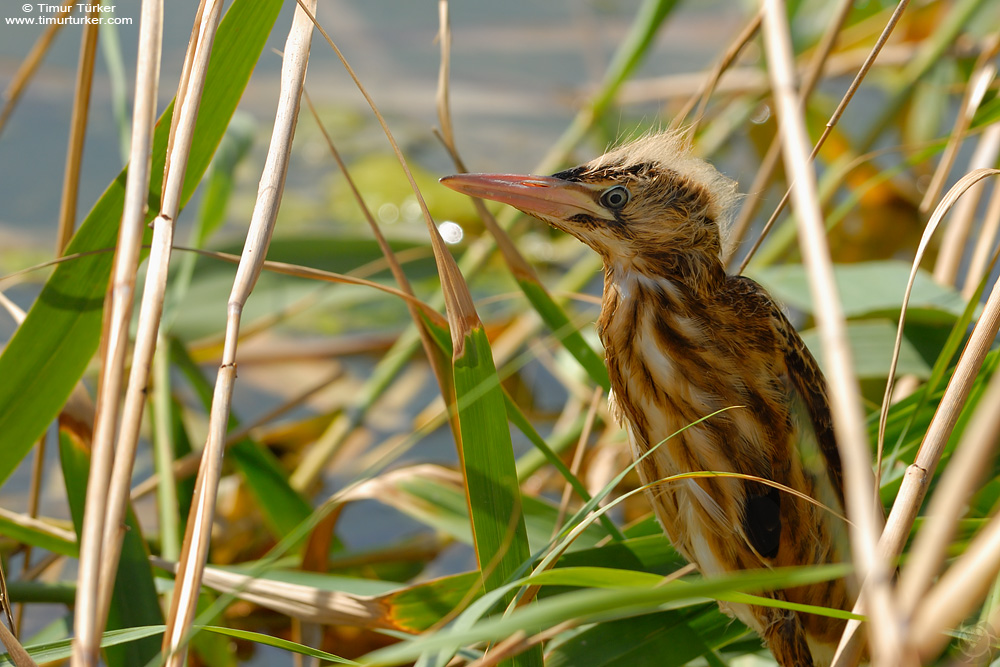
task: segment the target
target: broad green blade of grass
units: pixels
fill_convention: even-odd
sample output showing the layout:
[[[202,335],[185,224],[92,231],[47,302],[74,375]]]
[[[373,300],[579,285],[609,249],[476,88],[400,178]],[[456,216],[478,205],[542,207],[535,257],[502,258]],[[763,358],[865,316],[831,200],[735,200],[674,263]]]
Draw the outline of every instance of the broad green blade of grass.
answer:
[[[279,461],[263,446],[249,438],[243,438],[229,448],[227,454],[239,469],[269,528],[277,539],[281,540],[311,516],[312,508],[308,501],[291,487]],[[171,340],[171,357],[174,363],[185,375],[207,411],[211,405],[213,388],[178,340]],[[231,412],[229,429],[239,426],[239,419]]]
[[[0,357],[0,430],[4,435],[4,454],[0,459],[0,482],[7,478],[58,413],[98,347],[102,317],[102,306],[113,257],[112,253],[98,253],[58,265],[34,305]],[[200,181],[236,107],[283,2],[279,0],[235,0],[221,24],[215,40],[186,175],[182,202],[186,202]],[[68,254],[114,247],[123,207],[125,175],[123,171],[102,195],[76,233],[67,250]],[[172,106],[161,117],[154,137],[152,175],[162,174]],[[151,188],[149,219],[156,214],[162,184],[154,177]]]
[[[868,317],[880,315],[898,317],[910,271],[910,263],[894,260],[875,261],[836,265],[834,271],[838,292],[843,295],[845,316],[849,318]],[[932,321],[949,321],[963,313],[966,302],[955,290],[938,284],[928,273],[921,271],[917,275],[911,296],[907,319],[923,316]],[[799,264],[785,264],[750,272],[750,276],[767,287],[770,292],[784,304],[809,313],[815,313],[817,308],[808,289],[804,267]],[[948,314],[949,318],[936,317],[925,311],[937,311]]]
[[[647,589],[655,587],[662,581],[662,577],[650,573],[602,567],[566,567],[541,572],[526,578],[526,582],[535,585],[549,585],[594,588],[619,589],[628,588]],[[723,592],[716,595],[717,599],[750,604],[757,604],[817,613],[845,618],[850,616],[849,612],[841,610],[767,599],[741,592]],[[691,581],[681,580],[677,585],[689,585]]]
[[[101,644],[104,649],[151,638],[158,647],[160,642],[159,637],[164,632],[165,626],[161,625],[148,626],[108,631],[102,635]],[[45,664],[67,660],[72,655],[71,638],[24,647],[38,664]],[[14,664],[6,653],[0,656],[0,667],[14,667]],[[147,663],[135,663],[141,665]]]
[[[149,561],[149,551],[134,515],[129,507],[125,520],[126,524],[108,617],[107,627],[113,630],[164,623]],[[90,457],[89,443],[84,442],[79,434],[66,429],[60,429],[60,455],[67,496],[77,533],[81,531],[86,495],[86,484],[89,477]],[[159,641],[151,636],[104,649],[109,667],[127,667],[144,664],[159,653]]]
[[[714,603],[691,609],[680,609],[600,623],[549,647],[546,662],[546,667],[598,667],[655,665],[659,667],[680,667],[747,634],[749,630],[740,623],[722,614]]]
[[[557,563],[555,568],[566,567],[608,567],[622,569],[639,570],[663,576],[675,571],[686,563],[673,548],[668,539],[657,524],[655,534],[639,537],[631,537],[621,542],[605,544],[597,547],[565,553]]]
[[[585,623],[624,617],[657,610],[668,604],[674,608],[702,602],[707,598],[718,598],[749,590],[764,590],[810,584],[843,576],[849,571],[845,566],[834,566],[746,571],[707,580],[675,581],[656,588],[590,589],[575,591],[552,597],[518,609],[507,616],[483,618],[473,626],[442,631],[370,653],[359,662],[368,665],[393,665],[407,663],[427,651],[456,649],[474,643],[505,638],[520,631],[531,634],[569,620]]]
[[[477,557],[486,590],[493,590],[516,577],[530,560],[530,550],[522,510],[522,502],[513,455],[512,445],[503,396],[487,336],[481,326],[475,326],[465,332],[463,349],[457,351],[453,362],[458,418],[461,434],[461,457]],[[513,665],[541,665],[541,651],[537,647],[513,659]],[[513,590],[506,597],[505,604],[513,600]]]
[[[477,572],[468,572],[421,583],[390,594],[383,598],[390,609],[389,616],[400,630],[416,633],[425,631],[456,610],[463,601],[470,602],[478,597],[481,587],[481,575]]]
[[[359,664],[329,653],[290,641],[259,633],[217,626],[201,626],[194,629],[245,640],[282,649],[294,653],[314,657],[337,664]],[[141,627],[110,631],[102,636],[101,646],[106,649],[145,640],[152,640],[153,644],[159,646],[159,636],[166,630],[164,625],[150,625]],[[68,659],[72,655],[71,640],[67,639],[36,646],[25,647],[36,662],[45,663]],[[13,665],[6,653],[0,656],[0,666]],[[137,667],[146,664],[146,662],[129,663],[130,667]]]
[[[201,626],[199,630],[245,640],[282,649],[287,651],[317,658],[337,664],[343,664],[356,665],[357,663],[323,651],[291,641],[268,635],[244,630],[217,626]]]
[[[528,578],[529,582],[534,585],[551,585],[596,588],[624,588],[628,587],[649,588],[654,587],[662,581],[662,576],[650,573],[606,567],[581,566],[583,567],[563,567],[538,573]]]
[[[860,379],[885,379],[890,369],[889,364],[893,350],[896,334],[896,324],[887,320],[872,320],[852,321],[848,323],[847,332],[855,372]],[[897,370],[898,375],[912,375],[921,379],[929,377],[931,369],[909,341],[903,338]],[[800,335],[816,359],[823,359],[820,333],[815,329],[809,329]]]

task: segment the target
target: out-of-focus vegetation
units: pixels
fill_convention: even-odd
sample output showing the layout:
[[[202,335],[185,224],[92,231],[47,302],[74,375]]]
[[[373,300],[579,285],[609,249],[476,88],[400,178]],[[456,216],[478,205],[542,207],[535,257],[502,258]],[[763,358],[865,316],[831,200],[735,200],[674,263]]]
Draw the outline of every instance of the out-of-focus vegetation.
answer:
[[[267,257],[270,261],[241,313],[235,407],[212,390],[226,344],[227,306],[237,269],[226,258],[191,247],[239,255],[254,206],[255,145],[267,144],[269,124],[249,125],[236,108],[282,3],[234,0],[215,40],[182,191],[182,204],[198,191],[198,204],[182,212],[192,231],[175,237],[173,252],[120,563],[113,584],[102,658],[109,665],[160,664],[162,626],[175,623],[171,600],[177,561],[187,550],[189,524],[211,520],[211,542],[191,637],[189,664],[315,664],[338,657],[368,664],[493,664],[493,659],[528,665],[772,664],[756,635],[721,613],[714,601],[744,601],[753,593],[845,575],[839,568],[754,572],[714,580],[668,576],[685,566],[650,515],[620,429],[606,410],[607,379],[594,329],[601,262],[579,243],[497,207],[485,222],[471,202],[436,184],[436,178],[457,169],[431,128],[412,118],[389,118],[434,222],[431,228],[388,143],[370,141],[375,118],[302,103],[292,155],[309,155],[321,186],[287,185]],[[996,95],[1000,7],[988,0],[912,2],[816,157],[819,192],[850,344],[874,451],[904,293],[926,224],[960,176],[997,165],[1000,148],[1000,100]],[[996,650],[998,549],[991,549],[1000,478],[993,454],[999,437],[987,416],[996,414],[995,351],[954,371],[970,337],[992,347],[1000,192],[992,175],[967,191],[934,235],[909,299],[881,459],[881,499],[891,508],[918,453],[942,447],[922,487],[942,513],[902,528],[912,542],[936,521],[948,563],[923,564],[936,584],[906,570],[913,554],[902,553],[897,625],[922,662],[983,661]],[[19,636],[37,662],[69,657],[77,570],[95,425],[106,403],[95,404],[111,328],[107,295],[125,199],[125,171],[88,209],[56,268],[0,277],[0,292],[21,281],[45,281],[25,317],[6,305],[19,326],[0,358],[0,480],[25,474],[24,461],[38,456],[41,487],[59,499],[53,516],[0,511],[8,599],[34,626]],[[791,183],[774,148],[779,132],[760,30],[737,36],[759,8],[720,6],[732,23],[731,60],[714,83],[710,70],[661,76],[648,55],[683,13],[684,3],[644,0],[597,84],[574,90],[575,108],[540,165],[516,160],[506,170],[549,172],[588,159],[624,136],[673,123],[690,129],[695,150],[740,180],[745,196],[734,213],[731,266],[761,281],[786,305],[819,359],[816,312],[797,241],[794,209],[782,212],[751,258],[751,249]],[[816,142],[897,7],[873,0],[838,15],[840,3],[802,0],[786,8],[802,82],[821,66],[803,106],[810,137]],[[200,511],[193,478],[220,399],[227,406],[228,432],[216,507]],[[164,111],[152,141],[148,221],[159,212],[173,106]],[[316,122],[337,146],[350,145],[348,172],[387,243],[380,246]],[[454,146],[477,171],[476,151],[501,140],[457,133]],[[392,271],[394,263],[412,287],[410,300],[357,279],[407,292]],[[317,18],[337,42],[337,22],[322,2]],[[439,131],[452,142],[449,115],[442,106]],[[29,263],[0,251],[5,271]],[[606,7],[586,7],[596,30]],[[431,244],[429,229],[438,229],[449,246]],[[463,58],[458,33],[450,57]],[[331,49],[316,33],[312,50]],[[0,154],[8,164],[31,158]]]

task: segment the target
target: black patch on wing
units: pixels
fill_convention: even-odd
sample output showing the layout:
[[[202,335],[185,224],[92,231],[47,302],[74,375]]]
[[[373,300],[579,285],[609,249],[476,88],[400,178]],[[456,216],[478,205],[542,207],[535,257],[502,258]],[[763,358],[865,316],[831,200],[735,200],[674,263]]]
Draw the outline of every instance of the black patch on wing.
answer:
[[[765,493],[748,495],[745,503],[743,524],[744,532],[753,548],[762,556],[766,558],[774,558],[778,553],[781,531],[780,504],[780,495],[778,489],[770,488]]]

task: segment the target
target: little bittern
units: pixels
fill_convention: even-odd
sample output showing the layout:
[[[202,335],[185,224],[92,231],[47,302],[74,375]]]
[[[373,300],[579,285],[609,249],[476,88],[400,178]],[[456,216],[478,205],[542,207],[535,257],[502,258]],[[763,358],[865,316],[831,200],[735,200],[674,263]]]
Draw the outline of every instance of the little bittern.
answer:
[[[843,525],[829,509],[843,507],[840,458],[834,440],[824,380],[818,365],[775,301],[751,278],[727,275],[721,257],[721,226],[736,198],[735,184],[689,152],[677,134],[658,134],[642,138],[583,165],[551,175],[467,174],[443,177],[442,184],[468,195],[504,202],[578,238],[601,255],[604,263],[604,294],[597,329],[604,346],[612,386],[611,409],[628,433],[634,457],[660,446],[638,466],[645,484],[694,471],[734,472],[745,477],[690,477],[653,484],[648,499],[674,546],[707,577],[745,569],[830,563],[844,560]],[[759,632],[782,667],[801,667],[828,662],[844,624],[824,616],[746,604],[720,603],[721,608]],[[844,579],[768,593],[775,600],[850,610],[854,596]],[[820,501],[826,509],[779,488],[756,480],[768,480]],[[695,425],[682,429],[723,408],[730,408]]]

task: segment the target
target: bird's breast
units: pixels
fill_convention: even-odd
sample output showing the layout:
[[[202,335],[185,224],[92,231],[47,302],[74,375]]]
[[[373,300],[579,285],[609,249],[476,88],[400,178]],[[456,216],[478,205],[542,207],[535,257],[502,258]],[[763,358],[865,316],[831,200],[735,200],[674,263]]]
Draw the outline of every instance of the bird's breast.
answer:
[[[713,321],[702,304],[685,304],[677,298],[678,289],[667,281],[644,285],[634,280],[627,289],[619,290],[611,312],[602,313],[601,332],[618,412],[634,431],[638,441],[652,447],[663,441],[665,462],[671,474],[701,470],[750,472],[742,462],[760,458],[768,440],[776,434],[764,433],[759,420],[745,410],[748,400],[761,405],[771,402],[774,421],[780,421],[780,383],[772,376],[763,355],[726,338],[725,331],[732,328]]]

